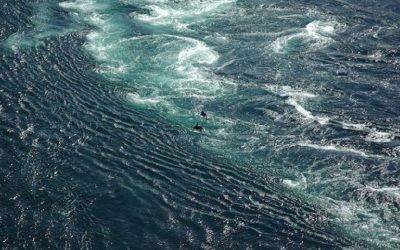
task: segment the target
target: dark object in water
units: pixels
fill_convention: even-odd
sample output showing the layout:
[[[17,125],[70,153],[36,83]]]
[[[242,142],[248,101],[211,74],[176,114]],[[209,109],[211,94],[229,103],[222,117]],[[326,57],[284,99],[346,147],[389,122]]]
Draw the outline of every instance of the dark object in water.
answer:
[[[195,130],[202,132],[203,131],[203,127],[197,123],[196,124],[193,128]]]
[[[203,111],[201,111],[200,114],[200,116],[205,117],[203,118],[207,117],[207,114]]]
[[[338,70],[336,73],[337,76],[347,76],[348,74],[348,72],[347,71],[342,69],[343,70]]]

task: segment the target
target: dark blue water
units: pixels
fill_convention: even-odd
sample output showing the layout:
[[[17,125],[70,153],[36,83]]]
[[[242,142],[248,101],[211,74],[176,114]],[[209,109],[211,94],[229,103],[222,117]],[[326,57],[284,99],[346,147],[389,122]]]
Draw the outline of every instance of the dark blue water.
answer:
[[[206,0],[170,1],[166,0],[8,1],[3,0],[0,5],[0,246],[5,249],[159,249],[245,249],[378,249],[396,249],[400,248],[400,54],[400,3],[396,0],[326,1]],[[205,128],[202,133],[194,132],[192,128],[198,122]],[[207,113],[207,120],[198,115],[202,109]]]

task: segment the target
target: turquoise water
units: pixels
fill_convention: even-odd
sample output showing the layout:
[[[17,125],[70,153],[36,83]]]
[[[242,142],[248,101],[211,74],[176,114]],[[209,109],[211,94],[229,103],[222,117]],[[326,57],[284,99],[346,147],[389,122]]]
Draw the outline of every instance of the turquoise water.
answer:
[[[400,247],[400,194],[399,59],[399,4],[395,1],[318,1],[192,0],[183,1],[153,0],[42,1],[1,2],[0,53],[0,158],[1,162],[0,235],[3,248],[283,248],[396,249]],[[199,134],[192,129],[197,122],[205,128]],[[207,120],[198,115],[203,109],[207,114]]]

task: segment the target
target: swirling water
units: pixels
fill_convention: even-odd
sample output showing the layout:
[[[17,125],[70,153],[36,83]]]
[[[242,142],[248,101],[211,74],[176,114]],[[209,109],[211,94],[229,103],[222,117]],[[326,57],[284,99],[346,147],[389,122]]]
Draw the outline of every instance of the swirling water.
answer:
[[[381,1],[363,0],[297,1],[241,0],[104,0],[38,1],[17,0],[0,2],[0,54],[0,174],[0,243],[4,249],[25,248],[117,248],[279,248],[398,249],[400,245],[400,89],[398,73],[400,61],[400,4],[395,0]],[[196,134],[191,127],[199,121],[206,130]],[[209,118],[201,119],[199,110],[205,110]]]

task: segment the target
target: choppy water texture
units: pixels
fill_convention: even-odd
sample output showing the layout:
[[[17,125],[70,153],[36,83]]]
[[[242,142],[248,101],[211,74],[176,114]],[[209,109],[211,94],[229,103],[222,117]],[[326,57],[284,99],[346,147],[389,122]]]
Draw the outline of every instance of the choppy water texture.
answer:
[[[400,3],[396,0],[373,1],[369,0],[276,1],[272,0],[136,0],[4,1],[0,2],[0,242],[3,249],[84,248],[94,249],[157,248],[163,249],[192,248],[275,248],[400,249],[400,87],[399,82],[400,48]],[[194,133],[191,127],[198,121],[205,127],[204,133]],[[208,119],[199,117],[199,110],[207,111]]]

